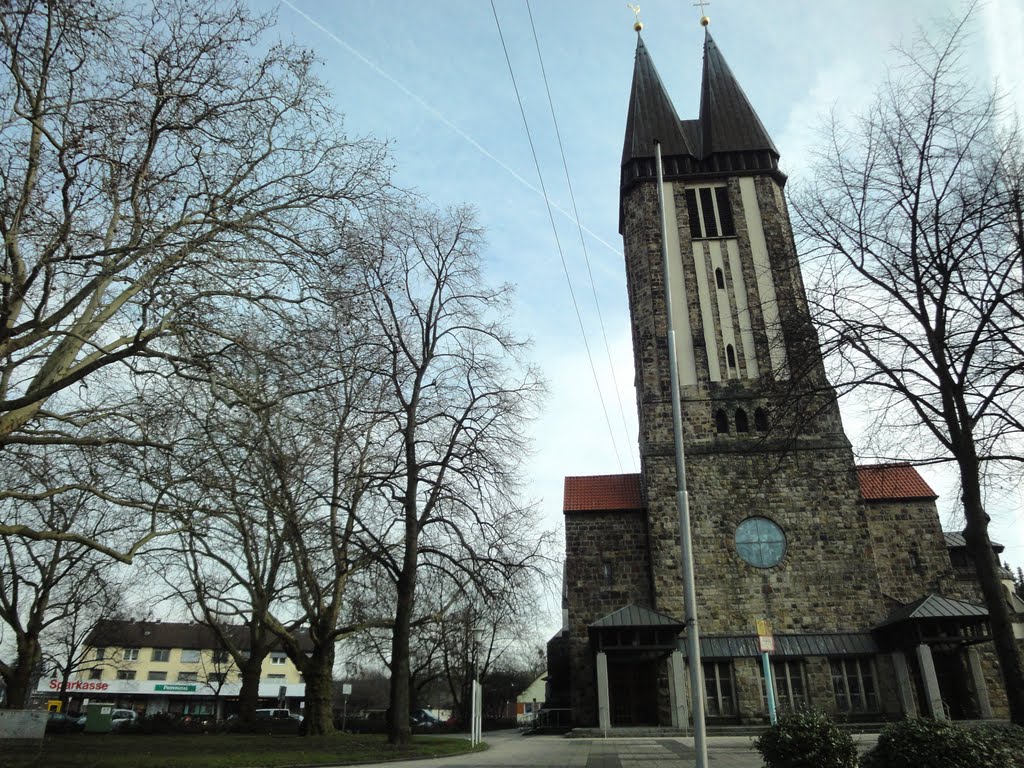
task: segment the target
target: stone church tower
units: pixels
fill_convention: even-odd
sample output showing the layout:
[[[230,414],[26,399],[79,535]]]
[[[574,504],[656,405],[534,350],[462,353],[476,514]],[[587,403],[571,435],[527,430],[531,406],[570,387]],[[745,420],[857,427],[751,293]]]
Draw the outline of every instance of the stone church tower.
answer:
[[[967,697],[964,713],[991,714],[981,655],[974,646],[986,639],[984,609],[958,599],[977,592],[957,581],[935,508],[935,495],[911,466],[856,468],[810,321],[783,190],[778,151],[711,36],[705,32],[699,119],[680,120],[642,40],[638,39],[621,166],[620,217],[632,327],[639,425],[641,474],[566,478],[565,628],[549,644],[549,706],[569,707],[578,726],[686,725],[684,616],[655,146],[661,143],[670,284],[673,302],[707,715],[727,722],[760,721],[766,716],[765,692],[756,646],[755,621],[770,621],[778,647],[772,663],[780,709],[813,705],[833,712],[870,718],[942,709],[942,697]],[[942,615],[944,644],[921,643],[921,625]]]

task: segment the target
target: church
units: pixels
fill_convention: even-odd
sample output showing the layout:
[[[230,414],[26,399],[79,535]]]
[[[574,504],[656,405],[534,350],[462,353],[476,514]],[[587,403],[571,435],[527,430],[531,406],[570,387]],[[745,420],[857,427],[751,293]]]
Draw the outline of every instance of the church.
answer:
[[[771,627],[775,704],[780,712],[814,706],[840,719],[873,721],[916,716],[969,719],[1008,716],[987,619],[962,536],[942,532],[932,489],[911,465],[856,466],[810,320],[784,193],[779,152],[706,27],[699,118],[681,121],[639,33],[621,164],[620,211],[635,366],[641,470],[638,474],[566,477],[564,486],[565,554],[562,629],[548,644],[548,708],[570,710],[575,726],[688,728],[690,700],[661,232],[654,142],[661,143],[668,262],[689,498],[705,715],[709,724],[765,723],[769,711],[757,628]]]

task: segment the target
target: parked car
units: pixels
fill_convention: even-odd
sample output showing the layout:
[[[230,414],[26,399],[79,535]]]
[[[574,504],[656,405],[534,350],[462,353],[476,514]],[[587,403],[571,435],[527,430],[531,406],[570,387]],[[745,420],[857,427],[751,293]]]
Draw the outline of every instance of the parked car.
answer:
[[[114,709],[111,722],[112,730],[116,730],[134,725],[138,719],[138,715],[134,710],[124,709]]]
[[[79,732],[84,728],[85,716],[71,716],[67,714],[58,712],[49,712],[46,727],[46,733],[62,733]]]
[[[293,719],[297,717],[301,722],[301,717],[293,716],[289,709],[282,708],[269,708],[265,709],[259,709],[255,710],[255,715],[257,719]]]
[[[436,727],[440,725],[440,720],[425,710],[421,709],[411,713],[410,718],[410,724],[414,726],[425,727]]]

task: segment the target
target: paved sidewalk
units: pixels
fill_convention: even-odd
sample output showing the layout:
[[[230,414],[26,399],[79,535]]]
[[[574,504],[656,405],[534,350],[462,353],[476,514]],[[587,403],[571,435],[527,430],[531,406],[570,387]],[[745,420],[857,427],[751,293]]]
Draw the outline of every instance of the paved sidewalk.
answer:
[[[558,736],[521,736],[517,731],[485,733],[485,741],[490,748],[484,752],[437,759],[381,763],[389,768],[492,768],[496,766],[511,768],[677,768],[695,765],[693,738],[675,737],[584,739],[568,739]],[[752,746],[753,736],[716,736],[708,738],[709,768],[762,768],[761,757]],[[853,736],[860,750],[865,751],[875,743],[877,736],[868,734]]]

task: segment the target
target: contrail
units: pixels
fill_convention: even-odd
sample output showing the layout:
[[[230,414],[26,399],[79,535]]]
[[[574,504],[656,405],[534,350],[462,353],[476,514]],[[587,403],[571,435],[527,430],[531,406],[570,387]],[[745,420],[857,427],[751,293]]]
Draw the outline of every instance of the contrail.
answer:
[[[434,107],[355,48],[298,7],[290,0],[280,0],[283,4],[342,47],[421,106],[436,119],[509,174],[521,184],[539,196],[543,198],[543,193],[518,173]],[[568,219],[579,226],[591,237],[617,255],[622,256],[621,251],[575,219],[571,213],[552,202],[552,207]]]

